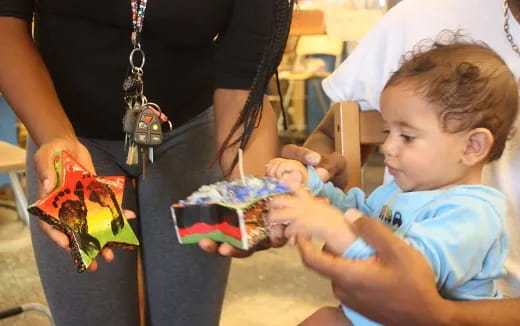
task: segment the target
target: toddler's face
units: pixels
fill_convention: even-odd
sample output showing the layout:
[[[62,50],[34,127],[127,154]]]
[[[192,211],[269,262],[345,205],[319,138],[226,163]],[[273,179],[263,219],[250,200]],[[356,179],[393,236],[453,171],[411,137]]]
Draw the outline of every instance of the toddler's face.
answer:
[[[447,187],[457,183],[465,174],[467,168],[461,163],[460,159],[465,149],[464,133],[445,133],[442,128],[435,105],[425,101],[421,95],[416,93],[405,83],[386,88],[381,97],[381,112],[383,116],[387,138],[383,146],[383,150],[385,157],[385,164],[399,186],[404,191],[432,190]]]

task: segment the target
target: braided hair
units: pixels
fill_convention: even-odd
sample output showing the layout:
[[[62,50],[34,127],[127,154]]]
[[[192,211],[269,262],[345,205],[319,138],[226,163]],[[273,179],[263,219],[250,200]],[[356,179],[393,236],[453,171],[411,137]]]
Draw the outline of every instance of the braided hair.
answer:
[[[263,98],[266,89],[271,77],[277,72],[277,68],[282,58],[289,32],[294,4],[296,0],[275,0],[272,26],[270,40],[265,49],[253,80],[249,95],[237,120],[217,153],[217,160],[221,163],[222,158],[226,149],[233,147],[238,144],[240,149],[244,150],[255,128],[259,125],[261,118]],[[228,171],[224,171],[224,175],[229,175],[238,162],[238,153],[233,160],[231,166]],[[243,133],[236,139],[232,141],[232,137],[238,129],[243,126]]]

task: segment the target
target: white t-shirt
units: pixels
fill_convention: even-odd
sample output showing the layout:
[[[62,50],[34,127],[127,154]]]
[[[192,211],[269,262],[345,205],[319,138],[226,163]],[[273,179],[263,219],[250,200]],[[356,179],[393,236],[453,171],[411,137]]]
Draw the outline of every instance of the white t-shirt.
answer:
[[[520,57],[512,48],[506,37],[504,30],[503,0],[406,0],[399,3],[387,13],[359,44],[352,53],[331,76],[324,80],[323,87],[326,93],[334,102],[347,101],[357,101],[363,110],[379,109],[379,96],[390,75],[399,68],[403,54],[413,49],[416,44],[425,39],[435,39],[442,30],[461,30],[463,34],[475,40],[484,41],[503,58],[518,79],[520,75]],[[509,203],[509,210],[507,224],[509,239],[509,256],[506,266],[508,273],[506,279],[500,284],[505,297],[520,296],[520,119],[516,120],[517,133],[512,141],[508,143],[501,159],[497,162],[488,165],[484,173],[485,183],[495,187],[505,193]],[[510,13],[509,17],[510,31],[515,41],[520,45],[520,25]]]

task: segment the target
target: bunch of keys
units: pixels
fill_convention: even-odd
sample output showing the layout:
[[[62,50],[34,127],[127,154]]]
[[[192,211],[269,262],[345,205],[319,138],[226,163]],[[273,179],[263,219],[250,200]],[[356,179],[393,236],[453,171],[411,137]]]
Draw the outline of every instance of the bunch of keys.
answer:
[[[126,111],[123,118],[123,130],[125,134],[125,147],[127,150],[127,157],[126,162],[130,167],[139,164],[139,154],[142,160],[143,178],[147,177],[146,176],[147,161],[154,162],[154,147],[160,145],[163,140],[162,123],[168,123],[171,132],[172,124],[157,104],[148,102],[143,93],[143,89],[142,68],[144,64],[144,53],[138,48],[133,50],[130,56],[131,72],[126,78],[123,84],[123,89],[125,93]],[[134,51],[140,51],[142,56],[141,62],[138,67],[133,64]]]

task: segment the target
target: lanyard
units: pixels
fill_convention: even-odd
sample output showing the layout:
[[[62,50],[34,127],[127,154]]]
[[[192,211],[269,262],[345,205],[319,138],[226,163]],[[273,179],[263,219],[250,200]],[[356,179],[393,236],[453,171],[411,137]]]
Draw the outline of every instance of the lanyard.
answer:
[[[131,7],[132,29],[131,38],[131,42],[133,47],[129,57],[130,66],[134,75],[138,75],[142,76],[145,59],[145,55],[140,43],[141,36],[147,3],[148,0],[130,0]],[[135,60],[136,53],[140,55],[140,62],[136,64],[137,60]]]
[[[138,165],[140,155],[141,157],[143,175],[145,178],[148,160],[153,163],[153,148],[161,144],[163,140],[161,124],[166,122],[172,130],[172,124],[168,119],[161,111],[160,107],[154,103],[148,102],[144,94],[143,68],[145,63],[145,55],[140,43],[141,36],[147,3],[147,0],[130,0],[131,7],[132,27],[131,41],[132,45],[132,49],[129,56],[130,72],[123,82],[124,98],[127,105],[126,111],[123,120],[123,130],[125,134],[125,146],[127,150],[127,158],[126,163],[131,166]]]
[[[142,31],[145,12],[147,4],[147,0],[130,0],[131,4],[132,20],[132,24],[133,28],[131,40],[134,48],[139,47],[140,49],[139,38],[140,40],[140,35]]]

